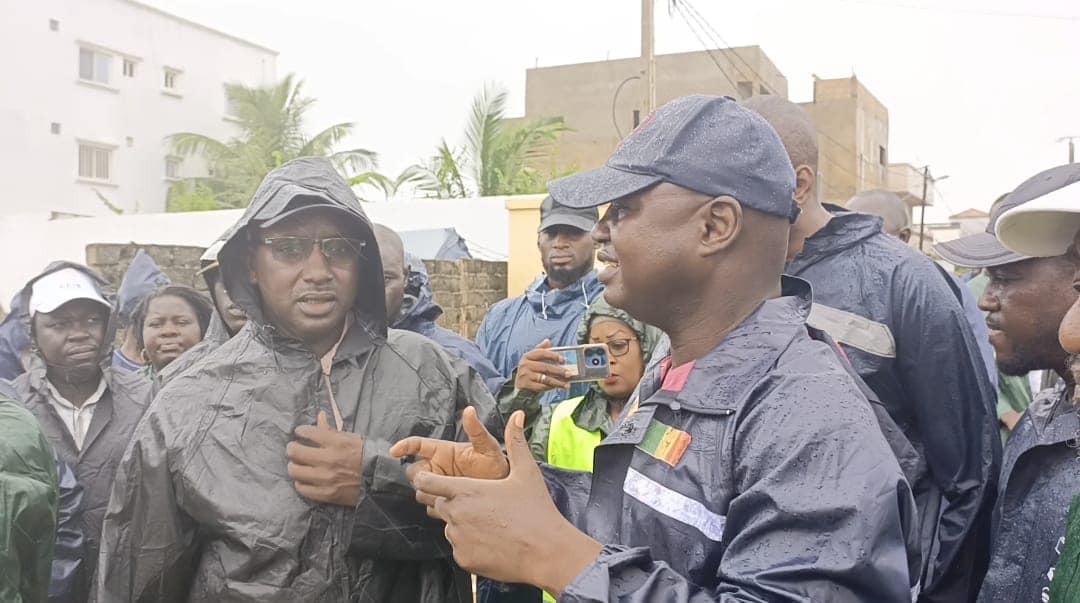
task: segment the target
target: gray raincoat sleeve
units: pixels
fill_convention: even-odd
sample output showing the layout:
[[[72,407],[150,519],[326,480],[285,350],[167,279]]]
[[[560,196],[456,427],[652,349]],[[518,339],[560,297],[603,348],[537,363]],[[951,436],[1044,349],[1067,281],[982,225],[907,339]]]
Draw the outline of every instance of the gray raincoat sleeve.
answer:
[[[196,551],[195,525],[177,505],[178,496],[169,467],[169,445],[164,434],[174,432],[162,426],[163,414],[148,413],[137,429],[127,450],[116,470],[114,485],[103,527],[97,575],[91,601],[114,601],[119,602],[152,601],[163,603],[185,601],[189,590],[191,569]]]
[[[606,545],[599,557],[561,594],[560,602],[702,602],[709,601],[770,602],[777,601],[910,602],[909,550],[917,550],[914,500],[864,401],[851,398],[852,386],[832,377],[785,377],[774,384],[774,389],[744,416],[733,441],[738,455],[730,475],[737,493],[730,501],[723,530],[722,551],[713,588],[703,588],[658,559],[649,547]],[[823,409],[801,402],[824,396],[850,401]],[[556,494],[552,481],[567,485],[566,476],[559,480],[545,468],[549,490]],[[657,513],[657,521],[668,520]]]
[[[450,556],[450,550],[442,535],[442,523],[426,516],[426,508],[416,502],[415,491],[406,476],[407,464],[388,453],[394,443],[383,439],[369,438],[364,440],[361,497],[355,509],[352,534],[353,549],[367,555],[403,560],[419,560]],[[506,427],[496,408],[496,404],[483,379],[463,360],[445,354],[448,372],[446,397],[454,402],[455,432],[457,441],[468,441],[461,423],[462,413],[467,406],[474,406],[482,423],[501,442]],[[373,539],[372,534],[381,534],[386,537]]]

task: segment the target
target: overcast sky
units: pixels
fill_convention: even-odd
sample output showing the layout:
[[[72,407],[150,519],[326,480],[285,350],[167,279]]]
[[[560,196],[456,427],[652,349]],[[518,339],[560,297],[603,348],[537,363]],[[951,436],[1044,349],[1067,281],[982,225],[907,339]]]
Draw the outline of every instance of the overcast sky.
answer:
[[[1072,0],[749,0],[740,2],[693,1],[728,45],[759,45],[787,77],[792,101],[811,100],[813,73],[824,78],[856,76],[888,107],[890,119],[890,161],[929,164],[934,174],[950,176],[939,184],[948,211],[987,207],[996,198],[1038,171],[1067,161],[1067,146],[1056,138],[1080,134],[1080,3]],[[357,123],[353,144],[379,152],[382,170],[390,175],[430,154],[441,137],[458,144],[471,98],[487,82],[501,82],[509,89],[511,113],[523,113],[526,68],[636,56],[639,52],[640,3],[635,0],[398,0],[387,2],[344,0],[144,0],[167,11],[279,50],[278,75],[294,72],[306,81],[306,91],[320,101],[311,114],[311,132],[341,120]],[[657,53],[699,50],[703,47],[677,13],[669,16],[666,0],[657,0]]]

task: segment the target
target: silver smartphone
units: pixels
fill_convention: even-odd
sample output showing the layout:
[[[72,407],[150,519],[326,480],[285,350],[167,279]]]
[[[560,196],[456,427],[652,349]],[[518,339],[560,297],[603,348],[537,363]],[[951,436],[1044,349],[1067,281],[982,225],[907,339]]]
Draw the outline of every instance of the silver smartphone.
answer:
[[[562,358],[561,368],[565,369],[571,376],[566,380],[572,383],[576,382],[601,381],[610,376],[609,358],[607,345],[603,343],[574,346],[570,346],[551,348],[551,351],[558,353]]]

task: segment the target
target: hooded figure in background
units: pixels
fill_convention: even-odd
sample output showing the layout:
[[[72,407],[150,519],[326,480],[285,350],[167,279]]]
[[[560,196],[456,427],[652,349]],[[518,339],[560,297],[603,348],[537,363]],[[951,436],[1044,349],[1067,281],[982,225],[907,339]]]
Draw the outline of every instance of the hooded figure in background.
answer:
[[[30,346],[29,335],[29,317],[22,294],[17,294],[12,300],[9,313],[0,324],[0,380],[12,380],[25,371],[23,363],[25,355]]]
[[[200,260],[201,267],[199,273],[205,281],[214,307],[209,326],[201,341],[165,367],[157,376],[157,383],[159,387],[173,378],[199,362],[239,332],[247,322],[246,313],[232,301],[225,289],[221,277],[220,264],[217,256],[224,244],[225,240],[218,240],[206,250]]]
[[[480,350],[477,344],[456,333],[437,324],[436,320],[443,314],[443,309],[434,301],[426,268],[422,260],[405,253],[399,261],[396,256],[404,252],[397,238],[397,248],[390,263],[395,265],[391,268],[405,273],[404,291],[398,290],[393,296],[398,305],[394,307],[389,306],[391,295],[389,286],[387,290],[388,306],[392,328],[410,331],[424,336],[436,342],[451,355],[464,361],[477,372],[493,395],[497,395],[505,380]],[[383,244],[383,238],[394,239],[388,235],[394,232],[389,229],[376,224],[376,233],[380,241],[380,249],[384,257],[384,270],[390,270],[386,260],[387,250]],[[393,277],[387,274],[388,285]],[[390,247],[395,246],[391,240]]]
[[[238,334],[164,386],[138,430],[118,472],[105,526],[96,591],[98,601],[383,601],[470,602],[470,579],[454,562],[440,522],[427,517],[407,479],[403,465],[387,453],[392,442],[417,433],[443,440],[464,439],[461,416],[499,419],[485,385],[427,338],[403,331],[387,331],[382,267],[371,224],[351,190],[327,159],[304,158],[287,163],[266,176],[245,213],[228,234],[220,255],[222,277],[231,296],[248,314],[248,323]]]
[[[144,298],[159,288],[172,284],[170,278],[164,274],[145,250],[139,249],[125,273],[117,293],[116,306],[118,321],[117,327],[124,330],[124,339],[122,347],[113,351],[113,367],[130,372],[136,372],[143,368],[144,364],[135,334],[132,329],[132,318]]]
[[[569,399],[554,405],[540,406],[538,396],[527,396],[528,392],[517,390],[528,397],[531,404],[524,405],[527,417],[539,415],[529,438],[531,448],[537,460],[568,469],[592,470],[592,450],[572,445],[580,438],[585,439],[585,433],[592,433],[593,447],[613,431],[614,423],[612,414],[618,415],[627,399],[615,400],[605,391],[600,382],[590,382],[588,392],[581,398]],[[578,344],[591,344],[590,330],[594,324],[604,321],[625,325],[636,335],[636,342],[628,342],[626,354],[640,354],[642,367],[647,366],[654,350],[664,336],[660,330],[635,319],[624,311],[612,306],[601,295],[588,309],[577,331]],[[608,342],[612,367],[619,362],[613,342]],[[558,451],[552,450],[551,443],[564,443]],[[563,437],[563,433],[571,430],[574,435]],[[638,380],[634,381],[630,388],[636,387]],[[611,408],[614,402],[618,408]],[[553,435],[553,416],[555,421]]]
[[[80,580],[71,600],[86,600],[95,566],[101,528],[116,467],[145,408],[150,396],[150,383],[143,377],[114,368],[111,363],[115,326],[110,294],[104,281],[87,267],[69,262],[55,262],[27,284],[21,293],[31,318],[31,351],[26,372],[13,381],[16,396],[37,419],[58,458],[72,468],[83,489],[83,511],[78,527],[85,537],[85,552]]]

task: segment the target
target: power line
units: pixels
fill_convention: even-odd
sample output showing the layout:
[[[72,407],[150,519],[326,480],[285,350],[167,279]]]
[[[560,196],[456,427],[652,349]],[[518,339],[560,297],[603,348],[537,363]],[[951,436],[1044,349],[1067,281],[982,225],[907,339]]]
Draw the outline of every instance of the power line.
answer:
[[[733,88],[737,91],[738,87],[734,81],[729,76],[715,56],[709,46],[690,22],[685,13],[679,7],[679,3],[673,3],[677,11],[687,26],[703,47],[709,57],[723,76]]]

